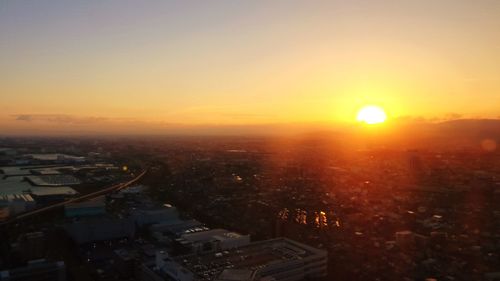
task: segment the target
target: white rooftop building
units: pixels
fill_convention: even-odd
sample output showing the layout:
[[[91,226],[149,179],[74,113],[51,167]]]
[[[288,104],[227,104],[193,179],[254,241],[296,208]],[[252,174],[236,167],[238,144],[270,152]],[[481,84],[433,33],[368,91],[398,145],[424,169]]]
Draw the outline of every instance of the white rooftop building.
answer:
[[[163,280],[190,281],[210,280],[225,281],[298,281],[307,278],[319,278],[327,275],[327,252],[286,238],[278,238],[264,241],[254,242],[242,247],[216,253],[196,254],[171,258],[167,256],[157,257],[156,261],[142,265],[142,281]]]
[[[194,233],[184,234],[176,241],[190,248],[193,253],[196,253],[225,250],[244,246],[250,244],[250,236],[228,231],[224,229],[214,229]]]

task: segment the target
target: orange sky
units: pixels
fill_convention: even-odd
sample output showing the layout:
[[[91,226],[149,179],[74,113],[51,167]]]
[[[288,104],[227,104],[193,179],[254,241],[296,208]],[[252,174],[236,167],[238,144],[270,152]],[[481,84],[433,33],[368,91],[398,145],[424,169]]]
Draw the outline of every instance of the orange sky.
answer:
[[[68,1],[1,1],[0,6],[0,134],[61,131],[108,131],[133,132],[147,126],[152,131],[166,129],[165,124],[188,125],[210,124],[227,125],[354,122],[356,111],[365,104],[377,104],[385,108],[391,119],[406,116],[431,118],[499,118],[500,111],[500,2],[495,0],[385,1],[248,1],[191,2],[187,1]]]

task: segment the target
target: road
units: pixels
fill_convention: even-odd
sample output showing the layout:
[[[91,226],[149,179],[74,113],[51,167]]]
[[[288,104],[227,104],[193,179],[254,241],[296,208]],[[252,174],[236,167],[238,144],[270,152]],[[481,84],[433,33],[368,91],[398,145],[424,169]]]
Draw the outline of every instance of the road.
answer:
[[[127,187],[141,179],[146,173],[148,169],[146,169],[133,179],[124,183],[120,183],[98,191],[80,196],[81,197],[74,198],[58,203],[40,208],[30,211],[23,213],[8,220],[4,222],[0,223],[0,227],[1,226],[15,222],[31,216],[51,210],[65,206],[67,204],[86,200],[106,194],[115,191],[120,190]]]

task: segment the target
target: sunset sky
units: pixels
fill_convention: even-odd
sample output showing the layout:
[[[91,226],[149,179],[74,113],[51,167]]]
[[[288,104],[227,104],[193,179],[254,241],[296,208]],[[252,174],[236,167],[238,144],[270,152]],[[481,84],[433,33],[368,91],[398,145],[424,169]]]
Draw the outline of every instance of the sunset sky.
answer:
[[[86,1],[46,1],[0,0],[0,135],[32,132],[93,131],[132,131],[138,128],[151,128],[214,125],[235,126],[300,123],[334,123],[355,122],[357,109],[366,104],[376,104],[384,108],[391,119],[405,117],[433,119],[460,118],[498,118],[500,114],[500,0],[330,1],[163,1],[92,0]]]

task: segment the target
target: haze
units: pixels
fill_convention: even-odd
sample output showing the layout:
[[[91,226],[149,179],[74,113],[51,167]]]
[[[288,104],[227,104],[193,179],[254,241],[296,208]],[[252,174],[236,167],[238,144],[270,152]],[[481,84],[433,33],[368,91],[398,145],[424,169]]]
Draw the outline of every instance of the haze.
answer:
[[[221,133],[231,129],[242,131],[252,127],[256,131],[293,124],[314,124],[321,126],[355,122],[357,109],[367,104],[377,104],[386,110],[390,119],[415,118],[434,120],[465,118],[498,118],[500,101],[500,1],[444,0],[438,1],[137,1],[0,1],[0,134],[35,134],[97,132],[125,133],[144,132],[166,133],[170,130]]]

